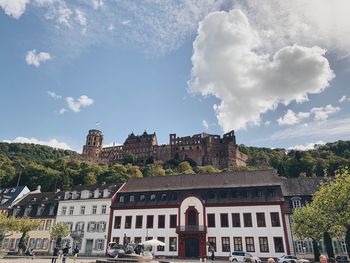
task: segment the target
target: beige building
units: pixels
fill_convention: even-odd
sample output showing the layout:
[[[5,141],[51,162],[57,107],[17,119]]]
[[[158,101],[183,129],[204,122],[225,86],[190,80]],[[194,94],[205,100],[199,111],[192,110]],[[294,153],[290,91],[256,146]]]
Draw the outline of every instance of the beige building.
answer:
[[[46,254],[50,252],[52,245],[52,241],[50,237],[50,232],[51,228],[55,223],[55,219],[57,212],[58,202],[60,193],[46,192],[41,193],[40,190],[36,190],[19,199],[13,206],[13,216],[20,217],[26,216],[39,221],[40,223],[39,227],[35,230],[29,232],[27,242],[27,249],[33,249],[38,254]],[[16,251],[18,249],[18,245],[21,235],[21,233],[14,232],[11,236],[5,238],[2,248],[4,252]]]

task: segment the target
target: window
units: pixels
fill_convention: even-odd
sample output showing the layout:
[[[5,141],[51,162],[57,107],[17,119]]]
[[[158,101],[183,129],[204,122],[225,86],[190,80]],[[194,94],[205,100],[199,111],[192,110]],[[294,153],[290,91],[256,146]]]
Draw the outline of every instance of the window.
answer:
[[[101,213],[104,214],[106,214],[107,208],[107,206],[106,205],[102,205]]]
[[[153,217],[154,219],[153,215],[149,215],[147,216],[147,220],[146,227],[149,228],[153,228]]]
[[[292,199],[292,206],[293,208],[297,208],[301,207],[301,200],[299,199]]]
[[[271,212],[270,217],[271,215],[271,223],[272,227],[280,227],[280,223],[279,214],[278,212]]]
[[[141,237],[134,237],[134,243],[136,244],[141,243],[142,239]]]
[[[141,200],[139,201],[144,201],[145,199],[145,195],[143,194],[141,194],[139,199]]]
[[[95,204],[92,208],[92,214],[97,214],[97,207]]]
[[[141,215],[137,216],[136,217],[136,224],[135,228],[142,228],[142,226],[143,216]]]
[[[73,228],[73,223],[71,222],[65,222],[68,227],[68,228],[71,232]]]
[[[30,206],[26,208],[25,207],[24,216],[28,216],[32,210],[31,206]]]
[[[226,214],[220,214],[220,219],[221,227],[229,227],[228,218],[228,214],[224,213]]]
[[[158,228],[165,228],[165,215],[158,215]]]
[[[46,223],[45,230],[50,230],[51,229],[52,221],[53,220],[47,220]]]
[[[72,206],[70,207],[69,208],[69,215],[73,215],[74,211],[74,207]]]
[[[97,226],[96,222],[93,221],[88,223],[88,227],[87,231],[90,232],[94,232],[96,229],[96,224]]]
[[[84,227],[85,223],[83,222],[77,222],[76,225],[75,230],[84,230]]]
[[[103,250],[104,248],[104,240],[102,239],[96,239],[95,244],[95,249],[98,250]]]
[[[62,207],[62,212],[61,213],[62,215],[66,215],[66,213],[67,207]]]
[[[215,227],[215,214],[207,214],[208,220],[208,227]]]
[[[252,218],[251,213],[244,213],[243,215],[244,223],[244,227],[252,227]]]
[[[266,227],[265,216],[265,214],[263,213],[256,213],[257,221],[257,226],[260,227]]]
[[[106,222],[102,221],[98,223],[98,232],[104,232],[106,229]]]
[[[284,253],[283,238],[281,237],[275,237],[273,238],[274,240],[275,252],[278,253]]]
[[[267,237],[259,237],[259,240],[260,252],[269,252],[268,239]]]
[[[81,206],[80,209],[80,214],[83,215],[85,214],[85,206]]]
[[[214,250],[215,253],[217,250],[216,241],[216,237],[208,237],[208,252],[210,252]]]
[[[234,251],[243,251],[242,240],[242,238],[240,237],[235,237],[233,238],[234,246]]]
[[[132,220],[132,216],[126,216],[125,219],[125,229],[131,229]]]
[[[134,202],[135,201],[135,197],[136,196],[132,195],[130,197],[130,202]]]
[[[42,239],[38,238],[36,240],[36,249],[41,249],[42,243]]]
[[[39,208],[38,206],[37,213],[38,216],[42,215],[43,212],[45,208],[44,206],[40,206]]]
[[[222,237],[222,252],[230,252],[230,238],[228,237]]]
[[[120,196],[119,198],[119,202],[122,203],[124,202],[124,196]]]
[[[43,250],[47,250],[48,248],[49,241],[46,237],[44,240],[43,238],[42,244],[42,248]]]
[[[177,237],[169,237],[169,251],[177,251]]]
[[[155,194],[151,194],[150,199],[152,201],[154,201],[156,197]]]
[[[170,215],[170,228],[176,228],[177,222],[177,215]]]
[[[114,229],[120,229],[121,227],[121,216],[115,216],[114,223]]]
[[[116,244],[119,244],[120,238],[118,237],[113,237],[112,240],[114,242],[116,242]]]
[[[45,224],[45,220],[41,220],[40,223],[39,227],[38,228],[39,232],[40,231],[44,230]]]
[[[165,249],[165,247],[163,246],[157,246],[157,251],[164,251]],[[165,243],[165,237],[157,237],[158,240],[164,243]]]
[[[238,213],[232,213],[232,226],[235,227],[241,227],[240,216],[240,214]]]
[[[255,252],[254,242],[254,238],[252,237],[247,237],[245,238],[246,244],[246,251],[249,252]]]

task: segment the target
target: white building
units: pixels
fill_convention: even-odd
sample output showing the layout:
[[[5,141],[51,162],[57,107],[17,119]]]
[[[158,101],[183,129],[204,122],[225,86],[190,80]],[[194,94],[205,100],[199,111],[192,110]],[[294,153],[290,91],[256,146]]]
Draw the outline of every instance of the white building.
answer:
[[[231,251],[245,251],[262,258],[277,257],[290,253],[285,219],[282,215],[284,201],[281,189],[281,181],[272,170],[255,171],[233,172],[227,173],[166,176],[139,178],[131,178],[118,192],[112,202],[111,211],[111,224],[109,228],[108,240],[120,243],[129,242],[140,242],[153,238],[166,242],[166,246],[154,248],[155,255],[173,256],[183,258],[208,256],[208,251],[213,248],[217,257],[228,258]]]
[[[105,254],[107,233],[111,200],[112,196],[118,189],[121,185],[111,184],[103,184],[105,185],[81,186],[74,187],[71,192],[62,192],[60,197],[56,221],[56,223],[63,222],[67,224],[71,232],[70,236],[63,240],[63,245],[68,244],[74,249],[77,245],[80,250],[80,254],[89,255],[101,255]]]

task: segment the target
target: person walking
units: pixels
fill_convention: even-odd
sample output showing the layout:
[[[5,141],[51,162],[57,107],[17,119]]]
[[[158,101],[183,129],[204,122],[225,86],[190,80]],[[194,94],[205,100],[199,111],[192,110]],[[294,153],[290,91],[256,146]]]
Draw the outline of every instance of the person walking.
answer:
[[[57,256],[58,258],[60,248],[56,245],[54,249],[53,248],[53,252],[52,257],[53,255],[51,263],[56,263],[57,261]]]
[[[79,250],[78,246],[77,245],[73,251],[73,260],[75,263],[78,256]]]
[[[211,261],[215,261],[215,256],[214,249],[212,249],[211,252]]]
[[[275,263],[275,260],[272,258],[268,258],[268,261],[266,262],[271,263]]]
[[[320,263],[327,263],[328,261],[326,256],[324,255],[320,255],[319,259],[320,261]]]
[[[63,255],[62,263],[66,263],[66,258],[68,257],[69,251],[70,248],[72,248],[67,245],[69,244],[66,244],[66,245],[63,249],[62,251]]]

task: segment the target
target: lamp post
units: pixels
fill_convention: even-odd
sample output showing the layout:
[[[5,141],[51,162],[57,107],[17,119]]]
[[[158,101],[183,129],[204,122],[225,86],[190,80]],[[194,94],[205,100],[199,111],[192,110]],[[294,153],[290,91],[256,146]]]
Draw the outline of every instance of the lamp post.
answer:
[[[18,171],[18,177],[16,187],[20,186],[19,185],[22,173],[25,168],[22,164],[18,163],[15,163],[14,166],[17,173]]]

